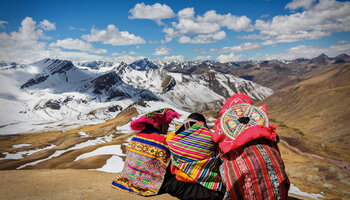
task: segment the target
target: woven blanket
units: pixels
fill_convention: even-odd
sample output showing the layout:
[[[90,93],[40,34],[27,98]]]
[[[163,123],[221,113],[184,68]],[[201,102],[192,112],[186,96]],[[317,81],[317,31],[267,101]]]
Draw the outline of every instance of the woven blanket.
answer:
[[[125,163],[122,172],[118,173],[116,177],[112,183],[112,187],[125,191],[135,193],[143,196],[147,196],[156,195],[162,184],[165,176],[167,166],[170,160],[170,154],[169,150],[166,145],[165,141],[165,137],[156,133],[149,133],[145,134],[141,133],[133,137],[130,142],[126,149],[127,150]]]
[[[221,189],[222,185],[219,169],[220,162],[218,157],[216,153],[216,147],[211,137],[211,133],[207,127],[206,128],[203,122],[197,122],[189,128],[182,132],[181,132],[168,141],[169,149],[171,153],[172,157],[172,163],[178,168],[189,176],[194,180],[205,187],[209,189],[217,191]]]
[[[272,141],[264,139],[259,139],[248,143],[223,155],[222,154],[223,164],[219,167],[222,175],[223,182],[229,195],[229,196],[224,199],[239,200],[283,200],[287,199],[289,186],[289,180],[286,174],[284,165],[279,152],[277,145]]]

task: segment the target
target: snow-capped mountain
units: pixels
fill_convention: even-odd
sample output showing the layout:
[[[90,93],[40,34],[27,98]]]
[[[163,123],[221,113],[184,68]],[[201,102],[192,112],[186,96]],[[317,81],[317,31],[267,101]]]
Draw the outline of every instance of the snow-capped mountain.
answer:
[[[15,62],[8,62],[0,61],[0,69],[13,68],[24,67],[27,66],[23,64],[19,64]]]
[[[90,61],[92,62],[77,63],[78,66],[89,67],[87,68],[96,69],[104,68],[113,67],[111,66],[115,65],[117,64],[113,62],[97,61]]]
[[[141,71],[145,71],[151,69],[158,69],[159,67],[158,65],[154,63],[150,60],[148,58],[144,58],[144,59],[139,60],[132,63],[130,65],[131,68],[137,70]]]
[[[97,67],[89,67],[82,65],[74,65],[71,61],[54,59],[45,59],[21,68],[3,68],[0,72],[2,85],[8,86],[0,89],[0,103],[5,106],[1,108],[2,113],[8,113],[7,117],[3,115],[0,120],[0,134],[19,132],[64,126],[75,124],[96,123],[114,117],[122,110],[137,101],[154,101],[163,102],[173,107],[185,110],[188,112],[209,109],[217,109],[226,98],[235,93],[243,92],[256,100],[261,100],[272,94],[272,90],[250,81],[232,75],[219,72],[214,69],[192,74],[187,71],[172,71],[165,69],[165,66],[178,65],[178,63],[155,63],[147,59],[140,60],[128,65],[124,63],[102,63]],[[201,68],[193,63],[187,65]],[[198,64],[209,65],[210,61]],[[186,65],[181,69],[188,69]]]

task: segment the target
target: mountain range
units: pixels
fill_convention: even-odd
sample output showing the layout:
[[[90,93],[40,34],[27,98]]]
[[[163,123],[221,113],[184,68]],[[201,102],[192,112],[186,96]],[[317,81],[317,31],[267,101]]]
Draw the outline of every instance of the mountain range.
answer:
[[[278,126],[277,131],[281,141],[279,146],[291,181],[303,190],[312,192],[311,196],[344,199],[350,195],[348,188],[350,184],[350,152],[347,147],[350,141],[348,124],[350,117],[350,57],[344,54],[331,58],[324,54],[311,59],[301,58],[289,61],[274,60],[264,61],[251,61],[220,63],[215,61],[163,62],[146,58],[130,64],[99,61],[76,63],[70,61],[47,58],[28,65],[0,62],[0,101],[1,105],[0,132],[1,151],[0,158],[1,169],[49,169],[54,168],[103,169],[110,165],[114,170],[117,162],[122,167],[123,154],[114,155],[117,148],[125,149],[126,139],[132,135],[128,123],[137,116],[159,108],[170,107],[182,114],[182,118],[173,122],[178,125],[191,112],[202,112],[207,118],[210,128],[218,115],[218,111],[224,100],[234,93],[245,93],[251,97],[257,105],[268,104],[267,109],[271,123]],[[17,133],[29,133],[43,131],[36,134],[14,134]],[[92,156],[85,159],[77,159],[88,155]],[[110,149],[101,153],[100,149]]]
[[[350,62],[350,56],[343,54],[333,58],[323,55],[310,59],[297,59],[290,61],[273,60],[265,61],[251,61],[220,63],[212,61],[164,62],[145,58],[134,62],[130,64],[99,61],[80,63],[72,63],[72,61],[47,58],[28,65],[1,62],[0,73],[2,86],[0,92],[0,100],[3,106],[1,112],[9,114],[0,118],[0,133],[4,134],[40,130],[52,127],[93,123],[97,123],[116,116],[120,111],[137,101],[154,101],[165,102],[173,107],[191,112],[199,112],[219,109],[222,102],[234,93],[245,93],[256,102],[263,100],[278,90],[303,81],[314,75],[340,64]]]
[[[170,71],[163,62],[163,65],[144,59],[130,64],[98,62],[74,64],[70,61],[47,58],[28,65],[9,64],[0,68],[0,73],[2,85],[0,93],[0,100],[3,106],[2,113],[9,113],[0,118],[0,133],[4,134],[40,130],[50,127],[65,126],[73,124],[97,123],[115,116],[124,108],[137,101],[156,101],[165,102],[176,108],[191,111],[197,111],[209,109],[217,109],[222,101],[234,93],[242,92],[247,94],[257,101],[261,100],[272,94],[273,90],[248,80],[226,73],[222,73],[215,70],[209,70],[200,74],[196,73],[190,74],[185,71],[181,72]]]

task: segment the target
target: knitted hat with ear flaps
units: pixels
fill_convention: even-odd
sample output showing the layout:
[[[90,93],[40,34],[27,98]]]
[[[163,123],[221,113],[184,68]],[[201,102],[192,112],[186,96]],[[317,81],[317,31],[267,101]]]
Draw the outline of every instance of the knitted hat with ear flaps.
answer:
[[[266,110],[266,105],[261,106],[259,107],[251,105],[252,103],[251,99],[247,95],[243,94],[235,94],[228,99],[224,104],[219,112],[220,116],[215,123],[214,132],[212,135],[213,140],[219,144],[219,146],[223,153],[226,153],[231,150],[239,147],[250,141],[260,138],[265,138],[270,140],[275,141],[276,135],[274,126],[270,126],[267,115]]]
[[[171,121],[175,118],[179,118],[181,115],[172,109],[168,108],[164,108],[146,114],[131,122],[130,126],[133,131],[141,131],[145,129],[146,127],[145,123],[146,124],[150,124],[157,128],[162,125],[165,125],[171,123]]]

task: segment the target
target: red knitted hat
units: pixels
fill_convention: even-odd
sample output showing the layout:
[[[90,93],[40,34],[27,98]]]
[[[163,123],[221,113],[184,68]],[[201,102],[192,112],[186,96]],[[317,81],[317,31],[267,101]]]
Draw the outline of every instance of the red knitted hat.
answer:
[[[131,122],[130,126],[132,130],[137,131],[141,131],[145,129],[146,127],[145,123],[146,124],[150,124],[157,128],[158,127],[162,125],[169,124],[175,118],[179,118],[181,115],[175,111],[169,108],[162,108],[164,109],[157,110],[144,115],[137,119]]]

